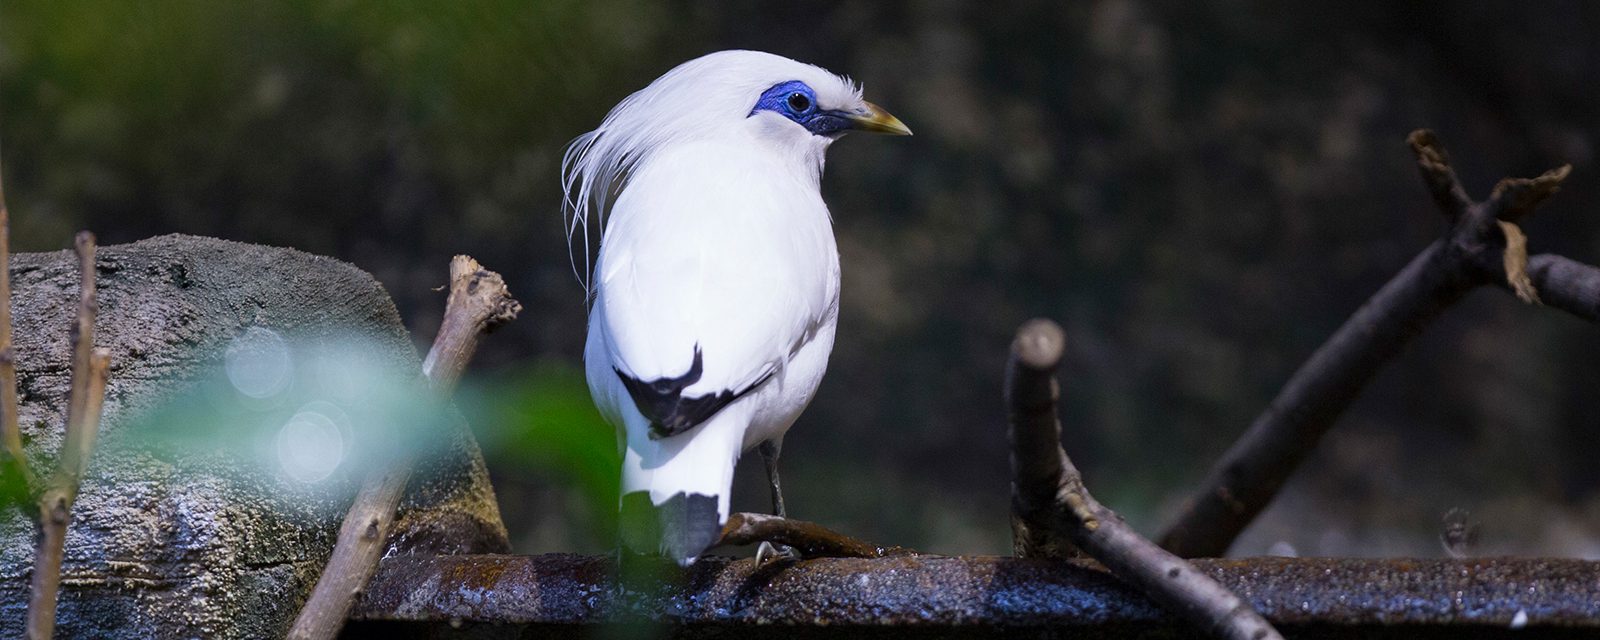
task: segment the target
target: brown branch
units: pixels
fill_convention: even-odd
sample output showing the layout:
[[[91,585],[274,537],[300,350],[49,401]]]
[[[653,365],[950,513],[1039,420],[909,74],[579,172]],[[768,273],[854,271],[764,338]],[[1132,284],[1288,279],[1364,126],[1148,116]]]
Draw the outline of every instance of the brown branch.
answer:
[[[448,398],[474,353],[482,336],[515,319],[521,308],[520,303],[511,296],[499,274],[482,268],[476,260],[464,255],[453,257],[450,267],[451,282],[446,311],[435,341],[423,364],[423,371],[438,394]]]
[[[1408,139],[1428,189],[1450,224],[1443,237],[1428,246],[1347,320],[1290,378],[1269,406],[1219,460],[1179,516],[1159,539],[1163,547],[1183,557],[1219,556],[1269,502],[1350,403],[1387,362],[1446,309],[1478,285],[1501,283],[1526,300],[1538,300],[1542,292],[1555,306],[1594,320],[1596,285],[1580,276],[1592,276],[1595,269],[1550,256],[1527,260],[1524,238],[1515,223],[1555,192],[1571,168],[1564,166],[1532,179],[1503,180],[1488,201],[1472,203],[1450,167],[1447,154],[1433,132],[1416,131]]]
[[[8,479],[15,478],[19,486],[13,498],[26,509],[32,509],[31,495],[39,484],[27,460],[23,449],[18,414],[18,393],[14,346],[12,337],[9,233],[9,213],[4,194],[3,180],[0,180],[0,452],[0,478]]]
[[[794,547],[805,557],[840,557],[873,558],[914,553],[899,547],[882,547],[858,540],[811,522],[789,519],[773,515],[737,512],[730,515],[727,523],[723,526],[718,545],[742,545],[757,544],[764,541]]]
[[[75,244],[80,262],[80,296],[75,325],[71,333],[73,346],[72,384],[67,406],[65,432],[55,473],[38,499],[41,539],[31,580],[26,635],[31,640],[48,640],[53,633],[65,539],[71,519],[71,510],[98,433],[110,356],[106,350],[93,348],[94,328],[97,311],[95,276],[95,243],[93,234],[86,231],[78,233]]]
[[[1139,535],[1114,512],[1096,501],[1083,484],[1080,474],[1060,444],[1060,423],[1055,404],[1060,391],[1054,375],[1064,351],[1064,333],[1054,322],[1036,319],[1021,326],[1014,342],[1004,390],[1009,405],[1013,468],[1013,495],[1014,521],[1025,521],[1031,538],[1047,541],[1043,546],[1018,541],[1019,551],[1051,553],[1058,549],[1081,548],[1121,579],[1141,589],[1147,596],[1216,637],[1244,640],[1282,639],[1278,632],[1244,600],[1191,565]]]
[[[377,568],[397,515],[397,509],[416,462],[416,454],[408,449],[395,460],[389,461],[386,467],[372,472],[363,484],[346,515],[328,563],[288,635],[293,640],[332,640],[343,626],[356,599]],[[510,296],[501,275],[484,269],[469,256],[456,256],[452,261],[450,291],[441,327],[422,367],[436,396],[443,402],[451,394],[483,335],[516,317],[522,306]]]

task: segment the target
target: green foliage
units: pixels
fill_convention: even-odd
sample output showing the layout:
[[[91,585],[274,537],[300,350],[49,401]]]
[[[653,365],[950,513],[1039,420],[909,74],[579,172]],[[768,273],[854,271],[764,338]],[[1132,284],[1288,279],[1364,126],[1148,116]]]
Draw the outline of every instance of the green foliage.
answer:
[[[599,549],[609,546],[615,526],[620,461],[615,430],[600,417],[591,400],[582,370],[561,362],[543,361],[532,366],[463,388],[458,394],[457,403],[473,426],[496,474],[536,478],[539,483],[578,492],[589,506],[580,513],[541,513],[532,517],[571,521],[566,534]]]

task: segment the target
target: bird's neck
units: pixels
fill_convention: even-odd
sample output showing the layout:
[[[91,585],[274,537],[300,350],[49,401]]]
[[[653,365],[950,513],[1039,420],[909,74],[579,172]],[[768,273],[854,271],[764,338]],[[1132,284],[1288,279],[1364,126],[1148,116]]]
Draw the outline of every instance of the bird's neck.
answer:
[[[742,147],[752,149],[772,158],[777,165],[795,172],[812,186],[819,189],[824,167],[826,152],[832,141],[829,137],[807,134],[800,135],[748,135],[740,136],[733,141]]]

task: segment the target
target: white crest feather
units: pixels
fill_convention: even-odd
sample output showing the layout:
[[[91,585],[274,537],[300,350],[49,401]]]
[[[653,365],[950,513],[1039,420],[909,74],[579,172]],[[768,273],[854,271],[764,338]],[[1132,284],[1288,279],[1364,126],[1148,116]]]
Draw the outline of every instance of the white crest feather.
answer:
[[[820,105],[831,108],[857,104],[862,100],[861,89],[849,79],[808,64],[762,52],[736,50],[713,53],[683,63],[617,104],[597,128],[576,138],[563,154],[561,178],[565,196],[562,209],[572,267],[588,297],[593,295],[589,233],[591,225],[603,232],[611,198],[621,190],[631,169],[657,151],[672,144],[714,137],[747,117],[764,89],[793,79],[805,82],[815,91]],[[580,268],[573,242],[582,244],[583,258]]]

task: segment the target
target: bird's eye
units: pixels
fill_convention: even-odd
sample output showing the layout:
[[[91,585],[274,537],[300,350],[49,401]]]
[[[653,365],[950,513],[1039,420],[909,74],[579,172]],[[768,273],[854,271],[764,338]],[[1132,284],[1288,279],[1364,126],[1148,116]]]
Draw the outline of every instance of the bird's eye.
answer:
[[[810,108],[811,104],[810,98],[803,93],[799,92],[794,92],[789,95],[787,99],[787,104],[792,111],[797,112],[803,112]]]

